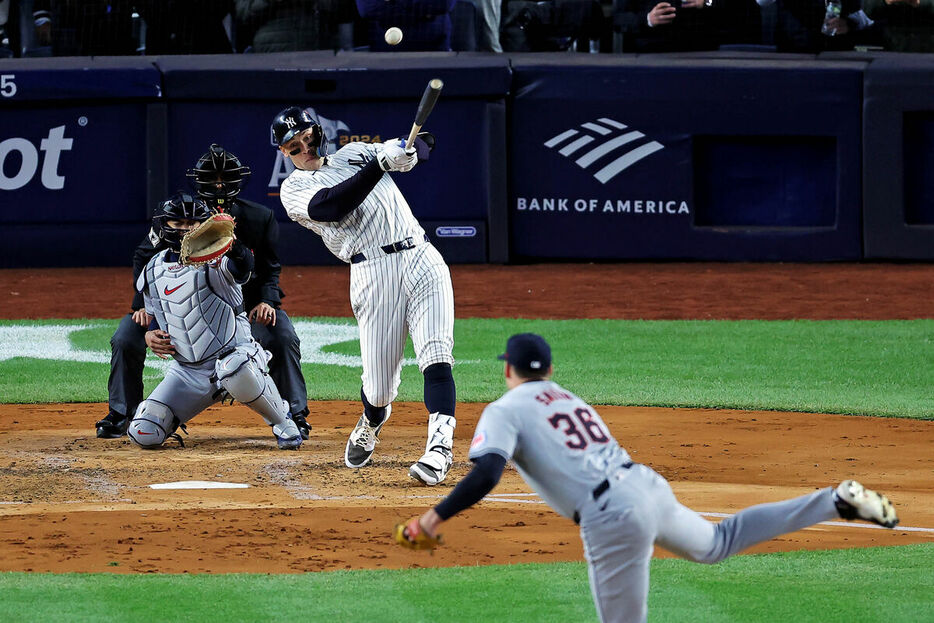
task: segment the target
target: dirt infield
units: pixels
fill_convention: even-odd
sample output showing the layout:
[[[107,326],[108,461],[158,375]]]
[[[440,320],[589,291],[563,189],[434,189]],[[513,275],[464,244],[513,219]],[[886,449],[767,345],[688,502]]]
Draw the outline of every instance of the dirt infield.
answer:
[[[425,425],[422,405],[397,405],[370,467],[355,472],[343,466],[343,445],[359,413],[356,403],[314,403],[312,439],[297,452],[281,452],[257,416],[242,406],[212,408],[192,421],[184,449],[171,442],[161,451],[143,451],[126,440],[97,440],[90,426],[104,405],[5,406],[0,411],[0,570],[144,572],[295,572],[352,568],[439,566],[582,559],[582,550],[575,526],[535,501],[515,470],[509,469],[494,496],[446,525],[448,546],[432,556],[411,554],[392,546],[388,537],[392,524],[420,511],[452,488],[448,482],[435,488],[420,487],[406,475],[408,466],[424,448]],[[780,413],[603,407],[600,413],[638,461],[649,463],[671,480],[679,499],[701,512],[730,512],[749,504],[777,500],[857,475],[892,495],[899,505],[903,526],[934,528],[934,494],[931,490],[930,448],[934,446],[934,422]],[[854,524],[821,525],[768,543],[754,551],[767,551],[934,542],[934,532],[883,531]],[[463,451],[479,415],[480,405],[459,406],[458,459],[450,477],[451,485],[469,470]],[[206,480],[249,484],[249,489],[193,491],[152,490],[148,484],[188,480]]]
[[[934,289],[934,264],[735,264],[687,263],[653,264],[632,263],[624,264],[543,264],[527,266],[452,266],[457,317],[680,319],[901,319],[934,317],[930,294]],[[28,269],[0,270],[0,318],[87,318],[115,317],[128,312],[132,293],[132,275],[129,269],[85,268],[77,269]],[[283,306],[291,316],[352,316],[349,300],[349,268],[343,267],[283,267],[281,284],[287,295]]]
[[[193,419],[185,449],[171,443],[160,451],[142,451],[125,440],[97,440],[92,427],[105,405],[0,405],[0,571],[213,572],[295,572],[351,568],[438,566],[582,559],[576,527],[540,503],[511,468],[493,495],[446,526],[448,544],[432,557],[393,548],[387,536],[394,522],[416,513],[446,493],[469,468],[464,452],[482,405],[459,405],[455,468],[444,486],[423,488],[407,477],[407,466],[422,453],[426,429],[423,405],[397,404],[370,467],[354,472],[343,467],[343,445],[360,412],[357,403],[312,403],[312,437],[299,452],[281,452],[258,416],[241,406],[213,408]],[[747,505],[802,494],[853,475],[890,494],[899,508],[903,526],[888,532],[861,524],[827,523],[765,544],[753,552],[934,542],[934,497],[930,448],[934,446],[934,422],[787,413],[601,407],[600,413],[636,460],[650,464],[670,480],[681,501],[702,512],[728,513]],[[928,293],[934,290],[934,267],[926,265],[792,265],[628,264],[556,266],[453,268],[458,316],[655,318],[931,318]],[[129,301],[128,270],[0,271],[0,318],[118,317]],[[285,269],[286,309],[293,315],[349,315],[346,268],[300,268]],[[249,489],[153,490],[147,485],[181,480],[205,480],[249,484]],[[70,308],[57,295],[69,291]]]

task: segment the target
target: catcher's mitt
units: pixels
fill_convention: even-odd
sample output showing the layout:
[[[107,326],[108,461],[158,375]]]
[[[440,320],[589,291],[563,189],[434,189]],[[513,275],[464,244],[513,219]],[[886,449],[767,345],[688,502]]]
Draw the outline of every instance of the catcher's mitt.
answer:
[[[200,266],[217,259],[224,255],[231,247],[234,241],[234,235],[235,219],[226,213],[218,213],[209,218],[187,233],[182,239],[180,255],[180,262],[185,265]]]
[[[429,536],[422,528],[419,523],[418,517],[414,517],[404,523],[396,524],[393,531],[393,536],[396,543],[404,547],[415,550],[434,550],[442,543],[441,534],[434,537]]]

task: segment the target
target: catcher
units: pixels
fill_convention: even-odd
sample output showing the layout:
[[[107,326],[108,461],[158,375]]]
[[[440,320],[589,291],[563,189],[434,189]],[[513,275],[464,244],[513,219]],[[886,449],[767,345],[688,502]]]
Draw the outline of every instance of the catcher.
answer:
[[[308,439],[310,431],[306,384],[301,367],[300,341],[290,318],[282,307],[283,292],[279,284],[281,266],[278,256],[279,227],[272,210],[258,203],[243,199],[240,195],[251,174],[250,168],[242,163],[237,156],[213,143],[186,174],[199,198],[204,199],[212,209],[230,214],[236,221],[235,236],[254,253],[254,266],[249,281],[242,286],[244,303],[253,336],[273,356],[269,362],[269,373],[284,399],[289,402],[290,412],[304,439]],[[129,422],[143,398],[143,375],[147,346],[157,354],[172,355],[170,342],[155,340],[146,332],[151,320],[145,311],[141,293],[136,292],[131,304],[131,312],[123,317],[111,340],[111,369],[108,382],[109,408],[107,415],[95,424],[99,438],[118,438],[125,435]],[[151,258],[165,248],[157,235],[150,231],[137,247],[133,256],[133,285]]]
[[[506,346],[504,374],[508,393],[484,409],[468,454],[475,466],[443,501],[429,511],[394,528],[395,541],[411,549],[433,549],[440,544],[437,532],[442,522],[479,501],[497,485],[508,459],[512,459],[522,477],[551,508],[578,524],[588,566],[592,595],[601,621],[646,621],[650,558],[655,544],[694,562],[715,563],[757,543],[834,518],[863,519],[891,529],[899,522],[890,500],[852,480],[793,499],[750,507],[715,524],[678,502],[666,480],[646,465],[636,464],[613,437],[594,408],[550,380],[553,371],[550,346],[538,335],[528,333],[511,336]]]
[[[251,337],[249,321],[244,310],[241,285],[249,279],[253,266],[253,254],[233,237],[235,220],[227,214],[213,214],[204,201],[180,192],[162,204],[153,217],[153,231],[168,248],[151,258],[137,281],[137,289],[142,292],[146,311],[153,318],[147,338],[164,342],[174,358],[163,380],[137,409],[129,425],[128,436],[145,449],[158,447],[170,436],[182,441],[176,430],[210,405],[227,398],[240,401],[259,413],[272,430],[280,449],[298,449],[302,442],[301,433],[289,414],[289,409],[267,372],[269,354]]]

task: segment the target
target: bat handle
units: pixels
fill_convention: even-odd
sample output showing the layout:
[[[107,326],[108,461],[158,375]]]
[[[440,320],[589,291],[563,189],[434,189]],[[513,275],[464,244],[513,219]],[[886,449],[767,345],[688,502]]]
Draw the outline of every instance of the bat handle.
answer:
[[[414,143],[415,138],[421,127],[420,125],[413,124],[412,128],[407,139],[405,143],[405,149],[407,150],[411,148]]]

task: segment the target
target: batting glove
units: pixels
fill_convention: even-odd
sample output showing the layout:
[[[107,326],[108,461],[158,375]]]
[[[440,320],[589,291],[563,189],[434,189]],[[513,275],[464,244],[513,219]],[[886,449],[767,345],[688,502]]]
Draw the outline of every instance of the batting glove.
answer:
[[[414,148],[405,151],[403,141],[392,141],[383,144],[382,150],[378,152],[377,156],[378,164],[383,171],[390,172],[408,172],[417,164],[418,160],[417,154]]]

